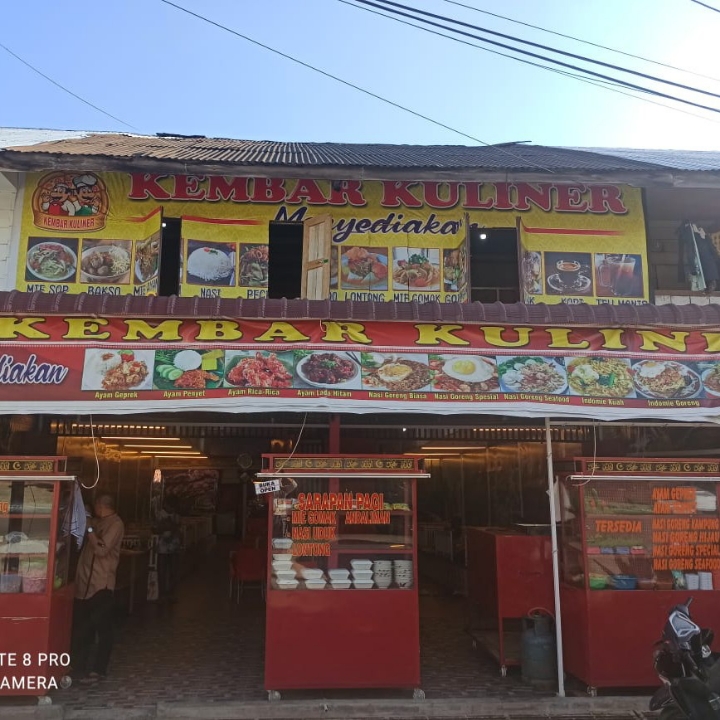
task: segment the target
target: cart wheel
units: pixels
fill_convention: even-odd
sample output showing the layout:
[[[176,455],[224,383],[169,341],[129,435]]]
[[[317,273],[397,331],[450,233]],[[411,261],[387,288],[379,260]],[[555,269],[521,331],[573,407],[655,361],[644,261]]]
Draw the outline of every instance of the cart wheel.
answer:
[[[593,686],[588,686],[587,689],[587,694],[591,697],[597,697],[597,688]]]
[[[39,696],[38,699],[38,705],[43,706],[52,704],[52,698],[49,696]]]
[[[417,700],[421,701],[426,699],[425,691],[419,688],[415,688],[413,691],[413,700]]]
[[[277,691],[272,690],[268,691],[268,701],[271,702],[275,702],[281,700],[281,693],[278,691]]]
[[[504,678],[507,677],[507,667],[504,665],[502,665],[500,669],[501,676]]]

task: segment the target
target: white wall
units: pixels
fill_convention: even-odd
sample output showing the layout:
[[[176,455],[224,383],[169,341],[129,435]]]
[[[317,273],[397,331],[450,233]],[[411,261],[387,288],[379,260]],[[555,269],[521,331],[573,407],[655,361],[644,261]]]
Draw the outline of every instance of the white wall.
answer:
[[[19,182],[19,175],[14,173],[0,173],[0,290],[13,290],[15,277],[14,268],[10,268],[11,256],[11,244],[13,233],[14,214],[17,194],[17,186]]]

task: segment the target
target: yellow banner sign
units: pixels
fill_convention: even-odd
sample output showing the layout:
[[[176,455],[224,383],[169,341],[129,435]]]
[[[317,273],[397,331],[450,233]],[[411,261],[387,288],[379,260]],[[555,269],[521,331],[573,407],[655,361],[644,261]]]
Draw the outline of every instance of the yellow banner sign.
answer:
[[[182,296],[262,298],[272,285],[273,260],[291,248],[297,271],[329,265],[329,298],[343,300],[467,302],[471,299],[470,238],[484,228],[518,228],[520,292],[525,302],[648,302],[648,289],[644,223],[640,190],[625,186],[593,184],[373,181],[328,181],[301,179],[112,173],[56,173],[27,175],[16,287],[28,291],[146,294],[157,292],[162,217],[181,220],[181,239],[166,251],[179,253],[179,291]],[[326,256],[302,263],[302,223],[322,215],[332,218],[332,233],[327,239]],[[296,246],[283,244],[283,233],[295,233]]]

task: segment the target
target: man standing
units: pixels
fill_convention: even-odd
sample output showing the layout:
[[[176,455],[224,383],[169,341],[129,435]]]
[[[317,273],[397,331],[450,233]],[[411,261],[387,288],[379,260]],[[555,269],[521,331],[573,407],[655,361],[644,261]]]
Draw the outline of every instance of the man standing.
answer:
[[[113,496],[101,494],[94,503],[94,519],[89,523],[87,539],[78,562],[75,583],[75,596],[73,634],[72,664],[75,671],[82,674],[88,671],[88,663],[91,650],[96,649],[92,668],[85,679],[86,682],[96,682],[106,676],[113,640],[113,623],[114,591],[124,526],[116,512]]]

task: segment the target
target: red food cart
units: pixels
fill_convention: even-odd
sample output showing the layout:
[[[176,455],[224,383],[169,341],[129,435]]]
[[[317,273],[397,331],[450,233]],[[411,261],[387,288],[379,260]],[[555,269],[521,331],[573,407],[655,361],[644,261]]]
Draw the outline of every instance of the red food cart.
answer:
[[[425,697],[420,687],[419,607],[417,582],[416,511],[416,479],[426,477],[417,458],[401,456],[266,456],[258,480],[279,480],[280,486],[269,504],[269,529],[265,667],[265,687],[271,700],[279,699],[281,690],[349,688],[413,688],[415,698]]]
[[[0,457],[0,625],[1,651],[5,653],[0,674],[3,678],[0,695],[35,695],[48,702],[47,693],[56,688],[68,672],[74,591],[68,578],[71,549],[71,530],[74,477],[62,474],[65,458],[51,457]]]
[[[550,535],[524,535],[512,529],[466,527],[468,584],[469,597],[483,621],[483,629],[472,633],[474,643],[483,647],[499,664],[502,676],[507,675],[507,667],[521,665],[521,637],[518,629],[508,631],[506,621],[515,621],[528,615],[533,609],[541,609],[552,615],[554,608],[552,556]]]
[[[564,655],[566,671],[587,684],[590,694],[603,687],[650,687],[658,683],[652,664],[654,644],[659,638],[670,608],[693,596],[692,615],[701,626],[720,628],[720,516],[718,506],[720,463],[716,460],[611,458],[589,459],[576,459],[576,471],[561,478],[561,602],[564,632]]]

